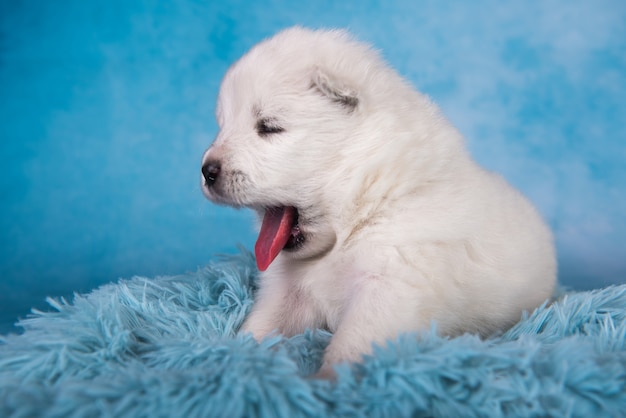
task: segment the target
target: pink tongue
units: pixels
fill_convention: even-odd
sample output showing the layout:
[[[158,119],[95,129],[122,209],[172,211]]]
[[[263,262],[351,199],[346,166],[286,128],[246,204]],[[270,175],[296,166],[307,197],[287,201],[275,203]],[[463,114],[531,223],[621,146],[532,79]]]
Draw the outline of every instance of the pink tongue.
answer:
[[[280,252],[284,248],[290,237],[295,215],[295,207],[280,207],[266,210],[255,246],[255,252],[257,264],[260,271],[265,271]]]

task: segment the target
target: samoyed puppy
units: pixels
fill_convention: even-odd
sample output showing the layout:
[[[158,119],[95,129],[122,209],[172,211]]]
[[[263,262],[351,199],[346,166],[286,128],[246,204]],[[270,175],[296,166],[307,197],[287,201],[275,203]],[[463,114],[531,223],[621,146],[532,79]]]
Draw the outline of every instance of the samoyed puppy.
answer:
[[[335,363],[358,360],[376,344],[404,333],[428,330],[434,321],[439,333],[452,336],[467,332],[485,336],[513,325],[523,312],[536,308],[552,295],[557,272],[552,235],[533,206],[501,177],[478,166],[465,149],[463,138],[429,99],[415,90],[367,45],[355,41],[347,32],[336,30],[313,31],[297,27],[285,30],[257,45],[230,68],[223,79],[217,103],[218,135],[202,159],[202,189],[207,198],[218,204],[250,208],[258,214],[260,227],[255,252],[258,267],[262,272],[256,300],[241,329],[260,340],[274,332],[289,336],[320,327],[333,332],[319,376],[332,376]]]

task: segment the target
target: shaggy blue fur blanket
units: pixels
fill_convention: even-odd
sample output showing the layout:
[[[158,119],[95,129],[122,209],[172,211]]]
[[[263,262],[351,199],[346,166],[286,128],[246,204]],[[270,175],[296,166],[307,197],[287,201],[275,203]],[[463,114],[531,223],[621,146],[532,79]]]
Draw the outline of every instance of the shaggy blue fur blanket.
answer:
[[[434,330],[422,335],[405,335],[376,349],[362,363],[339,366],[337,382],[318,381],[307,377],[317,369],[331,334],[313,330],[289,339],[277,337],[258,344],[250,337],[237,335],[237,330],[252,303],[257,273],[252,255],[246,253],[218,260],[197,272],[179,276],[148,279],[139,277],[104,286],[86,295],[75,295],[73,302],[50,299],[54,312],[37,312],[19,323],[25,333],[2,337],[0,344],[0,417],[255,417],[337,416],[426,417],[571,416],[589,417],[622,416],[626,413],[626,285],[564,295],[551,305],[541,307],[504,334],[483,340],[471,335],[450,339],[437,336]]]

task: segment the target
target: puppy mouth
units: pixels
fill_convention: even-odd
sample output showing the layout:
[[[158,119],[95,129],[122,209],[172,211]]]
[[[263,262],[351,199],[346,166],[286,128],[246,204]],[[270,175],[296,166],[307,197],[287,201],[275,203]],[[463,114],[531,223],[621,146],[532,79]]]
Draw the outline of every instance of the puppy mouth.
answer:
[[[282,250],[295,251],[303,245],[305,241],[305,236],[300,228],[298,208],[291,206],[278,206],[264,209],[262,224],[255,246],[255,254],[258,267],[260,271],[265,271]]]

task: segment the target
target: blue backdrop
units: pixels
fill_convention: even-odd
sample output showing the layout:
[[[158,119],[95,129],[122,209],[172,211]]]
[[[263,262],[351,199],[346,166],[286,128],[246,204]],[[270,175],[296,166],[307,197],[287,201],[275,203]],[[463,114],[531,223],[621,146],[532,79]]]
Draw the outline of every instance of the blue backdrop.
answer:
[[[237,242],[251,248],[255,239],[250,213],[212,206],[198,189],[200,156],[215,135],[214,106],[219,83],[227,67],[253,44],[286,26],[345,27],[383,51],[385,58],[420,89],[431,96],[466,136],[473,155],[484,165],[503,174],[533,200],[554,230],[559,253],[561,283],[582,289],[626,281],[626,1],[559,0],[504,2],[494,0],[458,1],[229,1],[14,1],[0,1],[0,257],[0,332],[10,331],[10,324],[28,313],[31,306],[43,308],[45,295],[70,295],[122,277],[172,274],[193,270],[209,262],[216,253],[236,251]]]

